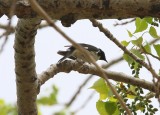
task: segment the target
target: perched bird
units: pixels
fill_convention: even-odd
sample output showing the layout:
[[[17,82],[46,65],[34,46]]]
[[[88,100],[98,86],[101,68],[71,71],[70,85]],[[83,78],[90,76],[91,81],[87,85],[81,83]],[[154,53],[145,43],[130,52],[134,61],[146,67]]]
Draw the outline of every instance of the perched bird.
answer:
[[[60,55],[65,56],[61,58],[58,62],[59,63],[66,59],[67,58],[69,58],[75,60],[80,60],[85,62],[89,62],[90,64],[90,60],[84,55],[86,54],[84,54],[75,48],[74,46],[71,45],[67,46],[64,47],[70,47],[65,51],[58,51],[57,53]],[[100,49],[94,46],[88,44],[80,43],[78,44],[80,45],[86,49],[96,61],[99,60],[103,60],[107,62],[106,58],[105,57],[105,53]]]

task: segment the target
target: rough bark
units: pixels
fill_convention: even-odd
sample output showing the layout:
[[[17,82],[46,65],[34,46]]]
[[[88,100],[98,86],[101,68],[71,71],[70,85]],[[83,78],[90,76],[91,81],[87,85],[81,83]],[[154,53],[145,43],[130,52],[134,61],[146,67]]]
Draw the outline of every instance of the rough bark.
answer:
[[[94,18],[101,19],[106,19],[113,18],[120,19],[138,17],[152,16],[153,17],[160,17],[160,1],[158,0],[37,0],[37,1],[46,11],[52,18],[57,19],[66,19],[70,18],[73,20]],[[37,15],[32,9],[30,5],[27,0],[17,0],[15,13],[14,14],[19,18],[30,18],[37,17]],[[12,6],[12,0],[0,0],[0,16],[4,15],[9,15],[11,4]]]
[[[37,97],[38,85],[37,75],[35,69],[36,64],[35,63],[35,57],[34,44],[35,40],[34,38],[37,32],[38,24],[39,26],[40,20],[38,19],[30,19],[24,20],[26,19],[20,19],[18,22],[16,29],[15,42],[14,46],[15,52],[15,70],[16,76],[17,94],[17,100],[18,114],[21,115],[37,115],[36,98]]]
[[[52,78],[58,73],[62,72],[69,73],[71,71],[76,71],[83,74],[89,74],[96,75],[100,77],[100,73],[96,68],[95,66],[86,64],[83,65],[75,61],[70,60],[66,60],[60,64],[54,65],[50,65],[50,67],[39,75],[39,77],[38,77],[41,82],[41,84],[43,84],[51,78]],[[145,80],[137,78],[135,78],[132,76],[127,75],[121,72],[115,72],[107,70],[103,69],[105,70],[103,70],[108,78],[109,79],[113,79],[111,80],[122,82],[133,85],[140,87],[141,87],[148,90],[152,92],[155,92],[156,94],[155,86],[154,84]]]

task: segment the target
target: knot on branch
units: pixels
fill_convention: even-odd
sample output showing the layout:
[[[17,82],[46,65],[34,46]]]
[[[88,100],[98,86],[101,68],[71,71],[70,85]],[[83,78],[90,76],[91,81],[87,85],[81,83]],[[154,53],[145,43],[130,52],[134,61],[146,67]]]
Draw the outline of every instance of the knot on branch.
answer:
[[[63,26],[68,27],[70,27],[72,23],[73,24],[76,22],[75,15],[76,14],[70,13],[66,15],[61,17],[60,19]]]

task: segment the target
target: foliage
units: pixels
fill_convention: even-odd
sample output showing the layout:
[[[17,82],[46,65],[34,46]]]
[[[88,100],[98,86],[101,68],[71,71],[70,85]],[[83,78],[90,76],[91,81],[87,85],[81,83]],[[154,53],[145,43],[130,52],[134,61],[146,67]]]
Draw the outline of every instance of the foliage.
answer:
[[[57,97],[58,91],[57,87],[53,85],[52,88],[52,92],[47,96],[40,97],[37,101],[38,104],[41,105],[46,105],[50,106],[56,104],[57,104]]]
[[[160,37],[157,32],[156,27],[160,26],[159,25],[159,19],[150,17],[147,17],[142,19],[140,18],[136,18],[135,23],[136,30],[132,33],[131,31],[127,30],[128,34],[130,38],[129,40],[125,40],[120,43],[126,48],[131,47],[130,51],[139,59],[145,61],[149,61],[145,58],[148,58],[148,55],[152,56],[153,58],[156,57],[160,59],[160,44],[152,44],[154,45],[149,44],[147,39],[143,35],[148,33],[153,39],[159,39]],[[129,84],[126,84],[121,82],[117,82],[114,86],[117,90],[117,91],[124,101],[128,107],[132,112],[132,114],[137,115],[137,111],[144,113],[146,114],[144,115],[151,115],[155,114],[158,109],[154,107],[155,106],[151,103],[151,99],[147,98],[146,99],[146,95],[141,87],[134,86]],[[100,97],[96,104],[97,110],[98,111],[100,115],[121,115],[126,114],[125,110],[123,109],[118,101],[115,97],[111,92],[110,88],[107,85],[103,79],[99,79],[99,80],[95,82],[91,88],[95,89],[98,93],[99,93]],[[140,71],[142,67],[143,66],[139,64],[133,59],[128,55],[124,53],[123,56],[124,59],[128,64],[132,72],[133,77],[138,78],[139,78]],[[153,47],[157,54],[152,53],[152,49]]]
[[[101,78],[95,82],[91,88],[95,90],[99,93],[100,97],[96,104],[96,107],[100,115],[116,115],[120,113],[120,112],[117,107],[117,99],[115,99],[113,94],[112,93],[110,89],[107,85],[105,81]],[[103,99],[102,97],[103,94]]]
[[[17,110],[15,105],[8,104],[2,99],[0,99],[0,115],[17,115]]]

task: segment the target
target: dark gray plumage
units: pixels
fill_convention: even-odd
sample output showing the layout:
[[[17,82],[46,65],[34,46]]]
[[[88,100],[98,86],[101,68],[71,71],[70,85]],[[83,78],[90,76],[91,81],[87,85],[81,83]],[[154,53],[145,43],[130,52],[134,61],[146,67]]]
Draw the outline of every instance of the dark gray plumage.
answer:
[[[60,55],[65,56],[63,57],[58,61],[59,63],[66,59],[67,58],[69,58],[74,60],[78,59],[76,60],[84,60],[82,61],[87,62],[91,63],[90,62],[87,57],[73,46],[71,45],[67,46],[64,47],[70,47],[65,51],[58,51],[57,53]],[[100,49],[94,46],[88,44],[80,43],[78,44],[80,45],[86,49],[93,57],[96,61],[99,60],[103,60],[107,62],[106,58],[105,57],[105,53]]]

